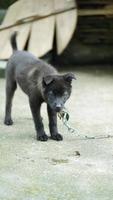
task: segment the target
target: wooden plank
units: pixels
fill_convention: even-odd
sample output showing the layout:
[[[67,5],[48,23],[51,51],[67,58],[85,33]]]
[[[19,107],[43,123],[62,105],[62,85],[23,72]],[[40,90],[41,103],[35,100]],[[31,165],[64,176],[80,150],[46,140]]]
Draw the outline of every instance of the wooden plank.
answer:
[[[53,11],[54,7],[54,3],[53,0],[31,0],[33,1],[29,0],[21,0],[20,3],[21,1],[21,5],[22,9],[20,15],[19,15],[17,20],[21,20],[26,18],[33,17],[37,16],[38,17],[39,15],[39,18],[42,16],[50,15]]]
[[[69,42],[72,36],[76,26],[77,18],[77,11],[75,8],[74,10],[56,15],[56,36],[57,42],[56,40],[57,44],[57,53],[60,54],[61,54],[64,49],[65,49]],[[56,12],[60,10],[67,10],[67,9],[76,7],[76,4],[74,0],[67,1],[63,0],[60,0],[59,4],[58,1],[58,0],[54,0],[55,13]]]
[[[1,28],[5,26],[8,26],[15,23],[18,15],[18,12],[19,14],[21,9],[21,5],[20,1],[17,1],[17,2],[11,5],[8,9],[5,17],[1,26],[0,25]]]
[[[66,0],[68,1],[64,0],[53,0],[54,2],[54,12],[57,12],[61,10],[65,10],[69,9],[74,8],[76,7],[76,3],[75,0]]]
[[[39,20],[35,22],[34,21],[32,25],[31,36],[29,42],[28,51],[32,52],[35,55],[39,57],[43,56],[45,54],[50,50],[52,49],[53,45],[54,32],[55,22],[55,18],[53,15],[52,17],[44,18],[46,19]]]
[[[70,1],[62,0],[31,0],[33,1],[29,0],[20,0],[21,6],[21,13],[18,17],[18,20],[21,20],[27,18],[31,16],[31,17],[35,17],[36,16],[40,18],[41,17],[47,16],[57,12],[61,12],[60,11],[69,9],[75,7],[76,3],[75,5],[75,0],[68,0]]]
[[[6,38],[5,39],[3,47],[1,52],[0,53],[0,59],[4,59],[2,60],[7,59],[9,58],[10,55],[11,57],[12,51],[11,46],[9,40],[9,39],[11,35],[11,28],[10,30],[6,30],[5,29],[4,34],[5,32],[8,33]],[[0,33],[1,33],[1,32],[0,31]],[[3,37],[4,39],[4,36]]]
[[[1,27],[0,25],[0,30],[13,27],[16,26],[21,23],[25,23],[42,18],[57,14],[63,12],[67,10],[74,9],[75,7],[75,1],[73,0],[66,1],[64,0],[60,0],[59,4],[58,1],[54,0],[19,0],[21,1],[17,2],[11,6],[8,10],[8,13],[5,18],[4,24]],[[9,16],[9,20],[8,18]]]
[[[80,0],[76,3],[79,3],[77,4],[81,6],[86,5],[91,5],[89,6],[93,5],[91,6],[96,5],[103,5],[112,4],[113,2],[112,0]]]
[[[28,50],[35,54],[37,56],[42,56],[50,50],[52,49],[54,35],[55,21],[55,17],[56,19],[57,38],[58,40],[57,45],[59,55],[64,49],[68,43],[71,38],[75,28],[77,19],[77,12],[73,9],[76,5],[74,0],[65,1],[65,0],[32,0],[22,0],[18,1],[10,7],[8,12],[4,20],[3,24],[0,28],[1,31],[2,29],[3,28],[9,28],[9,30],[5,30],[4,34],[2,30],[1,33],[2,38],[3,36],[3,41],[1,41],[2,52],[0,54],[0,58],[5,59],[7,59],[11,54],[11,47],[9,43],[9,38],[11,34],[16,29],[19,33],[18,37],[18,41],[19,49],[23,49],[29,34],[30,28],[28,21],[27,22],[27,23],[22,25],[18,24],[21,20],[25,19],[26,20],[30,18],[31,16],[32,20],[36,20],[37,19],[38,20],[31,23],[33,23],[31,33],[31,37],[30,37]],[[61,37],[62,33],[67,37],[62,36]],[[42,18],[39,20],[38,16]],[[62,24],[64,24],[63,26],[62,28]],[[37,40],[37,44],[36,46],[36,42]],[[5,32],[5,36],[4,35]]]
[[[19,1],[18,1],[9,7],[9,8],[2,24],[0,27],[0,30],[7,28],[10,28],[19,24],[22,20],[26,19],[29,20],[29,18],[33,18],[33,17],[38,19],[39,18],[50,15],[51,14],[54,12],[54,1],[52,0],[21,0]]]
[[[7,30],[0,31],[0,38],[3,38],[1,39],[0,40],[0,50],[1,48],[0,54],[1,55],[2,51],[6,43],[7,39],[8,37],[9,39],[10,34],[10,30],[7,29]],[[0,55],[0,58],[2,57]]]
[[[18,32],[17,37],[17,42],[19,50],[23,50],[25,45],[30,32],[30,28],[31,24],[27,24],[25,25],[21,25],[8,30],[3,31],[4,37],[3,35],[4,41],[4,43],[2,44],[0,44],[0,49],[2,46],[2,51],[0,53],[0,59],[7,59],[11,56],[12,52],[12,49],[10,43],[10,37],[13,32],[16,31]],[[3,32],[0,32],[0,36],[1,34]]]
[[[60,14],[59,13],[56,17],[56,31],[57,53],[60,54],[61,54],[64,49],[65,49],[69,42],[72,37],[73,34],[77,23],[77,11],[76,9],[69,12],[67,12]]]
[[[108,9],[104,8],[106,9],[79,9],[78,11],[78,15],[81,16],[88,16],[99,15],[97,16],[102,15],[113,15],[113,9],[111,8],[112,9]]]

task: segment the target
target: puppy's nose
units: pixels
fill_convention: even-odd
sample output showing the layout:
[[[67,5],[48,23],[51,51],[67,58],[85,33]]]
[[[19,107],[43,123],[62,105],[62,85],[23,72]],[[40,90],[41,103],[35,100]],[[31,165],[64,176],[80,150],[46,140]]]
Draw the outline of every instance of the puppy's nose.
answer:
[[[56,108],[56,112],[60,112],[62,108],[60,105],[57,105]]]

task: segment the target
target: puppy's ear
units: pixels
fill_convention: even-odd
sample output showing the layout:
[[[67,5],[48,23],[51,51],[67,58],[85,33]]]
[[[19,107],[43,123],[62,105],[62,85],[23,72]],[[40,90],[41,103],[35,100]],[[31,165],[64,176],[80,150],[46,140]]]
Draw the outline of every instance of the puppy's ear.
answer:
[[[65,74],[64,77],[65,81],[69,82],[70,83],[71,83],[73,78],[74,79],[76,80],[76,78],[74,74],[70,72],[70,73]]]
[[[44,77],[43,78],[43,85],[45,85],[45,86],[51,83],[52,81],[53,83],[54,77],[49,75]]]

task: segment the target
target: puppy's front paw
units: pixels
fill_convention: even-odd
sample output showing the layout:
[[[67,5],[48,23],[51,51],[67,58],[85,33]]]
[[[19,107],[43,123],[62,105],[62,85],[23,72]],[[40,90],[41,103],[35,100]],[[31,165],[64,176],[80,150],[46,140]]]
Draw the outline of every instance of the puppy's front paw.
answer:
[[[60,134],[54,134],[56,135],[52,135],[51,138],[51,139],[59,141],[63,140],[63,136]]]
[[[4,122],[5,125],[9,126],[13,124],[13,120],[11,119],[5,119]]]
[[[48,136],[45,134],[43,135],[37,136],[37,140],[42,141],[43,141],[43,142],[48,140]]]

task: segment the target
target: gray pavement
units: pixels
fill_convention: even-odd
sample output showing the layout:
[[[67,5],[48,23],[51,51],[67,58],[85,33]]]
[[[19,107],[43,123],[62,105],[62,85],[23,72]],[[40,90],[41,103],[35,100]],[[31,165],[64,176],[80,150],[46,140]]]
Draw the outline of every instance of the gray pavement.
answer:
[[[36,141],[36,136],[27,98],[18,87],[18,89],[15,95],[13,110],[13,115],[14,125],[10,127],[3,125],[5,97],[5,80],[0,78],[0,199],[3,200],[77,200],[111,200],[113,197],[113,138],[106,139],[90,140],[78,139],[74,133],[69,133],[63,125],[61,121],[59,121],[59,132],[63,134],[64,138],[63,142],[58,142],[50,140],[44,143]],[[76,128],[80,135],[86,135],[113,134],[113,71],[107,69],[106,65],[106,70],[90,67],[89,71],[85,66],[82,70],[75,67],[74,73],[76,74],[77,80],[73,82],[73,90],[72,95],[66,106],[70,114],[70,125]],[[45,129],[48,134],[48,123],[45,104],[42,108],[43,121],[45,125]],[[80,151],[80,156],[76,155],[76,151]]]

